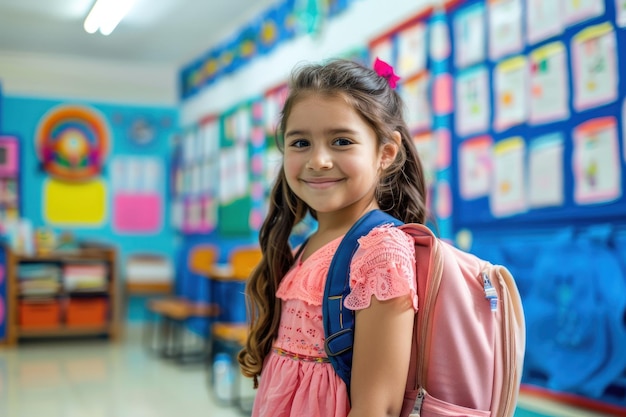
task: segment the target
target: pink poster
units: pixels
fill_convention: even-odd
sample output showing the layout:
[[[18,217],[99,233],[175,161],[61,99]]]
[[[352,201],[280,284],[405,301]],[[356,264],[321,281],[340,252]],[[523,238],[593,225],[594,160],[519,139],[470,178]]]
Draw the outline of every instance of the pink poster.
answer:
[[[157,233],[161,230],[162,208],[162,203],[160,195],[152,193],[141,194],[117,193],[113,199],[113,225],[116,231],[122,233]]]

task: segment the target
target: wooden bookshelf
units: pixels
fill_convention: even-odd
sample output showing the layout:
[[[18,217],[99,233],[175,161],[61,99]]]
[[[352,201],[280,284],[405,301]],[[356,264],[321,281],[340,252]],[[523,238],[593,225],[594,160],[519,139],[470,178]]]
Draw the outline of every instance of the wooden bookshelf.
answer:
[[[8,282],[7,300],[8,304],[7,333],[6,343],[13,346],[22,339],[43,338],[55,338],[85,336],[106,336],[110,339],[114,339],[119,336],[120,311],[119,288],[117,273],[117,253],[113,247],[98,246],[96,247],[82,247],[78,250],[32,255],[17,254],[7,250],[7,258],[6,267]],[[59,320],[56,325],[34,326],[21,326],[20,304],[32,302],[36,305],[37,300],[21,293],[18,272],[20,264],[55,264],[61,269],[60,282],[60,289],[49,298],[51,303],[58,303],[60,311]],[[106,286],[92,291],[78,290],[68,290],[64,285],[63,266],[77,264],[103,264],[106,269]],[[76,312],[76,306],[82,303],[92,308],[96,307],[103,311],[104,321],[84,324],[80,322],[68,323],[70,314],[80,317],[81,311]]]

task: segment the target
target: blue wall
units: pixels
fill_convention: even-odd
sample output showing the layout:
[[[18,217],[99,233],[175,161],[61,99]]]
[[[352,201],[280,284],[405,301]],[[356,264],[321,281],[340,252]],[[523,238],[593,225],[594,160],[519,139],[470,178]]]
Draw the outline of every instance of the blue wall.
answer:
[[[177,130],[178,109],[166,107],[131,106],[81,102],[72,102],[31,98],[4,96],[0,123],[1,133],[18,135],[21,145],[21,217],[31,220],[34,228],[45,225],[42,201],[44,181],[48,176],[40,167],[35,150],[35,133],[42,116],[54,107],[63,104],[73,104],[89,106],[100,112],[107,119],[112,137],[108,157],[101,177],[110,187],[111,173],[107,166],[117,156],[156,156],[162,159],[163,167],[162,185],[163,207],[163,226],[160,233],[149,235],[121,235],[113,229],[111,221],[111,191],[109,187],[107,218],[102,227],[62,228],[71,232],[79,239],[95,240],[115,245],[119,251],[119,263],[121,267],[126,256],[134,252],[156,252],[172,257],[176,247],[176,236],[170,226],[169,206],[167,203],[169,170],[170,138]],[[148,144],[140,145],[133,142],[129,137],[130,125],[139,118],[147,119],[156,129],[155,139]],[[62,230],[53,227],[57,232]]]

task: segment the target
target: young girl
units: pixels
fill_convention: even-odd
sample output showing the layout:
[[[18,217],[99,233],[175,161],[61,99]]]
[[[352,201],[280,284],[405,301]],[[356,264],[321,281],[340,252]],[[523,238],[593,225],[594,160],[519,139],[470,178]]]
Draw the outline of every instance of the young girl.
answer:
[[[405,222],[424,223],[426,215],[424,178],[422,168],[403,117],[403,103],[394,88],[396,79],[390,67],[375,71],[347,60],[335,60],[323,65],[306,65],[294,72],[278,131],[279,144],[283,153],[283,165],[272,191],[270,211],[260,231],[263,259],[249,280],[247,291],[251,323],[250,336],[238,359],[244,375],[254,378],[258,390],[252,416],[340,416],[399,416],[408,371],[414,314],[417,310],[413,240],[398,228],[385,226],[377,228],[359,240],[359,247],[351,263],[350,293],[343,303],[345,307],[355,311],[355,330],[350,393],[336,374],[325,353],[321,306],[327,272],[333,255],[343,236],[363,214],[378,208]],[[318,221],[318,228],[295,258],[289,243],[290,232],[308,212]]]

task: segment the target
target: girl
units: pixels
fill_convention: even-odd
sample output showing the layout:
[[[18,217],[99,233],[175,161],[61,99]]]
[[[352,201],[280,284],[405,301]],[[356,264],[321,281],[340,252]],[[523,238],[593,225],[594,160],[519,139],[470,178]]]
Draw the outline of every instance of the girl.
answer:
[[[424,223],[426,215],[424,178],[422,168],[403,117],[403,103],[394,88],[397,78],[390,67],[377,60],[377,72],[347,60],[334,60],[324,65],[307,65],[294,72],[290,84],[290,93],[283,109],[277,135],[284,162],[271,194],[270,211],[261,229],[259,238],[264,257],[248,282],[247,292],[251,322],[250,336],[238,358],[244,375],[254,378],[258,390],[252,416],[337,416],[396,416],[400,413],[409,364],[413,321],[417,306],[413,239],[397,228],[382,226],[359,240],[360,245],[351,263],[350,294],[344,301],[345,307],[356,311],[351,382],[351,393],[336,374],[325,353],[321,306],[327,272],[333,255],[343,236],[364,213],[379,208],[405,222]],[[295,258],[288,238],[293,228],[308,212],[318,221],[318,228]]]

